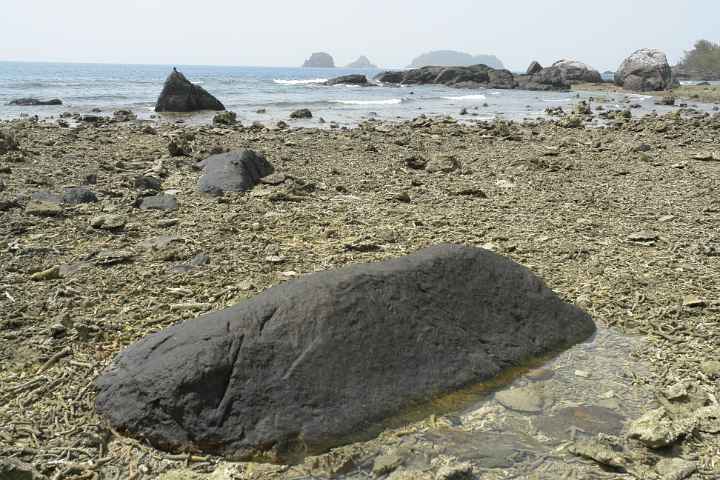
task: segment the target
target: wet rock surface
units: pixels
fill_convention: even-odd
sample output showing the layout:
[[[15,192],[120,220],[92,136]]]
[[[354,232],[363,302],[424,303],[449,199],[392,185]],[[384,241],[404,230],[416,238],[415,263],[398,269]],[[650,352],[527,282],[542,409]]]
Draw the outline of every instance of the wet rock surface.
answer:
[[[271,459],[290,460],[296,447],[315,453],[342,443],[365,426],[397,413],[413,404],[493,376],[526,360],[586,339],[595,329],[588,315],[560,300],[526,269],[488,251],[458,246],[438,246],[395,260],[316,274],[274,288],[239,306],[172,328],[139,342],[120,355],[111,369],[98,379],[98,411],[119,429],[145,439],[162,448],[176,450],[188,446],[245,459],[269,454]],[[416,380],[420,371],[424,374],[421,385]],[[198,359],[188,365],[187,358]]]
[[[226,110],[222,103],[202,87],[192,83],[181,73],[174,68],[173,71],[166,80],[155,107],[155,112],[190,112],[206,110]]]

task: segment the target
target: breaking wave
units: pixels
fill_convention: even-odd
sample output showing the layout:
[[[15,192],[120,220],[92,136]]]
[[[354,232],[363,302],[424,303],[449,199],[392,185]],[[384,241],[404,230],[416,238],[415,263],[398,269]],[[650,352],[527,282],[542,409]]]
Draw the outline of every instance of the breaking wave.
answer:
[[[319,78],[314,79],[293,79],[289,80],[279,79],[274,79],[273,82],[277,84],[284,85],[304,85],[319,84],[323,83],[327,81],[327,79]]]

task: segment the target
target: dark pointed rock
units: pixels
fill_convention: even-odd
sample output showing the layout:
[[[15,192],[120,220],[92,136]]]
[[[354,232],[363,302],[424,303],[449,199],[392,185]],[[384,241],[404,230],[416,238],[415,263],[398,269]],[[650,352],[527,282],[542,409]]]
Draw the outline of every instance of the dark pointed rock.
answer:
[[[541,71],[543,68],[539,62],[535,61],[533,61],[529,66],[526,72],[527,75],[532,75],[537,73]]]
[[[225,192],[242,192],[252,189],[262,177],[272,174],[274,169],[264,156],[251,150],[244,150],[212,155],[197,165],[203,169],[203,174],[199,181],[198,187],[201,192],[216,195],[221,195]]]
[[[170,451],[199,450],[241,459],[292,460],[294,453],[313,454],[344,443],[373,424],[398,413],[409,406],[495,376],[509,368],[583,340],[596,329],[588,314],[562,301],[525,267],[485,249],[441,244],[398,259],[311,274],[274,287],[237,306],[170,327],[129,346],[97,380],[97,410],[114,428]]]
[[[157,101],[155,109],[156,112],[189,112],[207,110],[223,111],[225,108],[222,103],[202,87],[192,83],[181,73],[174,69],[166,80],[162,91]]]

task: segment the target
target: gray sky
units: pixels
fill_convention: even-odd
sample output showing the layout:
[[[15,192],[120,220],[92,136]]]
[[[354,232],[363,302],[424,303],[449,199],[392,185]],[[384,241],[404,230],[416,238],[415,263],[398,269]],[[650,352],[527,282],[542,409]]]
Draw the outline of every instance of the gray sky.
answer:
[[[650,47],[664,49],[673,64],[700,38],[720,41],[720,0],[605,0],[597,3],[578,0],[510,0],[495,2],[476,0],[418,0],[401,2],[392,0],[191,0],[2,0],[0,23],[0,60],[183,64],[298,66],[312,51],[329,51],[338,64],[346,64],[363,53],[380,66],[406,66],[414,56],[429,50],[444,49],[496,54],[510,70],[523,70],[534,58],[546,65],[560,58],[575,58],[602,70],[615,70],[623,58],[639,48]]]

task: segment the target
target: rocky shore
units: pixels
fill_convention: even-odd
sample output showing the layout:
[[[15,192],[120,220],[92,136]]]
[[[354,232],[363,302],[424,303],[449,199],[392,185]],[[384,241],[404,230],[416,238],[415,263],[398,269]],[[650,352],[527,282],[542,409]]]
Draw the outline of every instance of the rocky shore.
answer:
[[[130,113],[99,121],[79,118],[62,122],[21,120],[0,123],[0,343],[0,468],[38,479],[100,478],[225,479],[374,478],[386,479],[531,478],[674,478],[711,479],[719,476],[720,361],[715,340],[720,333],[720,299],[717,179],[720,166],[720,117],[687,110],[639,119],[591,102],[550,121],[461,123],[449,118],[423,118],[394,124],[368,121],[352,129],[313,129],[225,123],[196,127],[136,121]],[[588,312],[598,326],[616,335],[632,335],[636,340],[621,340],[627,351],[597,349],[575,353],[563,364],[570,374],[549,371],[542,361],[518,373],[507,393],[492,394],[509,379],[482,390],[482,402],[468,413],[458,397],[424,406],[420,414],[321,455],[299,459],[295,466],[232,462],[200,452],[163,453],[108,426],[96,412],[94,380],[122,349],[145,336],[203,313],[224,309],[303,274],[403,256],[442,242],[482,247],[524,265],[564,299]],[[255,150],[275,168],[250,191],[207,195],[197,188],[207,157],[241,149]],[[588,118],[598,112],[606,116],[604,128],[585,128]],[[503,433],[523,428],[521,436]]]

